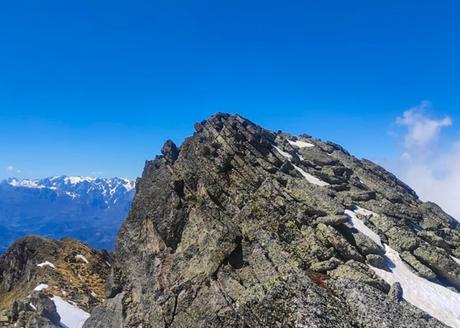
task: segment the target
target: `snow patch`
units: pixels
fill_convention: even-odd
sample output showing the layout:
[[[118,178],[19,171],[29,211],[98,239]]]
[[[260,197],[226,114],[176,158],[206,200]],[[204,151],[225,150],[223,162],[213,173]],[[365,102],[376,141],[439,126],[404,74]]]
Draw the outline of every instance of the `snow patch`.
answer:
[[[134,189],[135,187],[135,181],[132,181],[128,179],[123,179],[124,183],[123,185],[127,192],[128,190],[128,192]]]
[[[289,160],[292,160],[292,155],[291,155],[288,153],[283,151],[279,148],[276,146],[274,146],[274,147],[281,155]]]
[[[454,261],[458,264],[460,265],[460,259],[457,258],[453,256],[451,256]]]
[[[78,184],[84,182],[93,182],[97,179],[96,178],[88,177],[75,176],[71,176],[69,177],[65,177],[64,182],[67,184],[71,184],[73,185]]]
[[[85,321],[89,318],[90,314],[76,306],[67,302],[58,296],[54,296],[51,298],[56,306],[56,309],[61,318],[61,322],[65,327],[72,328],[82,328]]]
[[[75,258],[81,260],[87,264],[90,262],[83,256],[84,255],[79,254],[75,256]]]
[[[54,269],[56,269],[55,265],[52,263],[48,261],[46,261],[44,262],[36,265],[39,267],[42,267],[43,269],[44,266],[48,266]]]
[[[29,305],[34,311],[38,311],[37,310],[36,306],[32,303],[29,303]]]
[[[14,178],[8,180],[8,184],[14,187],[20,187],[27,188],[40,189],[45,188],[44,186],[39,184],[37,181],[31,180],[21,180]]]
[[[39,284],[38,286],[34,288],[34,291],[38,291],[38,292],[48,288],[49,286],[46,284]]]
[[[401,284],[403,291],[403,298],[408,302],[429,314],[443,323],[452,327],[460,328],[460,294],[447,288],[420,277],[411,271],[408,267],[401,259],[397,251],[393,250],[390,246],[383,244],[385,251],[385,259],[389,271],[369,266],[379,277],[391,285],[397,281]],[[365,234],[378,244],[382,246],[382,244],[379,236],[365,225],[364,222],[357,218],[356,214],[369,215],[379,215],[371,211],[356,206],[354,211],[347,210],[345,212],[350,218],[352,225],[361,232]]]
[[[321,180],[306,172],[302,169],[296,165],[292,164],[297,171],[300,172],[303,177],[310,183],[320,186],[326,186],[330,185],[328,183]],[[289,154],[283,151],[276,146],[273,147],[281,154],[281,155],[289,160],[292,160],[292,155]]]
[[[380,237],[373,231],[368,227],[366,226],[362,220],[358,219],[356,214],[361,214],[364,212],[357,210],[353,211],[349,210],[346,210],[345,213],[348,216],[353,227],[367,236],[372,240],[378,245],[383,248]]]
[[[72,199],[74,199],[78,196],[75,192],[71,192],[65,191],[64,193]]]
[[[357,215],[358,214],[366,216],[378,216],[378,214],[369,210],[365,209],[355,205],[354,207],[354,211]]]
[[[314,147],[314,144],[307,142],[299,140],[295,141],[291,140],[287,140],[289,144],[290,144],[299,148],[310,148]]]
[[[309,183],[314,184],[320,186],[327,186],[330,184],[326,182],[325,182],[306,172],[304,170],[297,166],[293,164],[292,164],[297,171],[301,173],[301,174]]]
[[[401,284],[403,291],[403,296],[405,300],[434,317],[445,324],[454,327],[460,327],[460,294],[440,285],[420,277],[411,271],[401,259],[397,252],[387,245],[385,245],[385,256],[390,272],[377,268],[371,266],[372,270],[381,278],[390,284],[397,282]]]

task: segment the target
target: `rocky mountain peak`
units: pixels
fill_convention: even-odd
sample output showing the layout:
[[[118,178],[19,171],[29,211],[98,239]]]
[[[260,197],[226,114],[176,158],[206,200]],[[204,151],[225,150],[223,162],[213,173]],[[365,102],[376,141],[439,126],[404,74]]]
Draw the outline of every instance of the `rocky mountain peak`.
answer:
[[[117,237],[116,262],[105,304],[94,310],[84,327],[400,327],[460,327],[460,264],[460,234],[458,222],[432,203],[423,203],[412,189],[381,167],[369,161],[356,159],[340,146],[304,135],[297,137],[281,132],[269,131],[239,116],[219,113],[195,125],[196,132],[178,148],[169,140],[162,149],[163,155],[147,162],[142,177],[137,182],[137,192],[130,212]]]
[[[460,327],[460,224],[435,204],[421,201],[413,190],[377,164],[355,158],[339,145],[317,139],[305,134],[298,136],[267,130],[238,115],[219,113],[195,125],[196,132],[178,147],[169,139],[161,149],[161,155],[146,163],[142,176],[136,183],[136,194],[128,216],[119,230],[113,264],[109,254],[93,251],[83,244],[70,240],[52,241],[34,236],[19,240],[0,260],[0,294],[10,307],[9,317],[29,327],[54,327],[69,317],[61,318],[63,302],[76,306],[85,313],[80,321],[67,324],[70,328],[93,327],[415,327]],[[102,295],[102,281],[107,281],[106,300]]]

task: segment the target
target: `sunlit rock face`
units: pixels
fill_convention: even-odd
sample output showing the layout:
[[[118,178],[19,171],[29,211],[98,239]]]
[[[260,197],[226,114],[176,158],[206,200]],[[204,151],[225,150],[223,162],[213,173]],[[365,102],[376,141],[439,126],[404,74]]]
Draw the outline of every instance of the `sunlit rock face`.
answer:
[[[108,286],[106,303],[94,309],[84,327],[407,327],[459,327],[460,241],[459,224],[434,204],[420,201],[414,191],[391,174],[372,162],[355,158],[338,145],[304,135],[297,137],[285,133],[268,131],[237,115],[217,114],[195,126],[196,132],[178,147],[171,141],[166,142],[161,155],[147,162],[128,217],[118,233],[114,266]]]

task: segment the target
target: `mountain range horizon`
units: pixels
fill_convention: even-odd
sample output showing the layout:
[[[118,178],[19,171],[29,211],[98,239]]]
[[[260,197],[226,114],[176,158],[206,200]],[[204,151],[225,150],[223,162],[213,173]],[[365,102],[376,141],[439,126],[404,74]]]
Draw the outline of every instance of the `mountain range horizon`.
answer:
[[[36,234],[53,238],[71,237],[80,239],[95,248],[113,250],[115,235],[122,221],[127,215],[135,190],[135,181],[124,178],[105,178],[62,175],[39,179],[26,179],[10,178],[0,181],[0,254],[16,239],[26,234]]]

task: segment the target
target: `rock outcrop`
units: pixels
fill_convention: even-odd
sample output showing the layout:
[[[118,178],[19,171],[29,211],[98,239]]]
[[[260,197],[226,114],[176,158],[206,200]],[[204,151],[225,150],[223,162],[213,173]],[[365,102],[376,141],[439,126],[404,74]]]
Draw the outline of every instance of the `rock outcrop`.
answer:
[[[29,235],[16,241],[0,259],[0,313],[3,313],[0,326],[29,328],[36,327],[61,327],[63,322],[56,306],[63,304],[74,308],[81,313],[88,313],[105,299],[105,285],[111,269],[112,255],[104,251],[95,251],[82,242],[67,238],[57,241],[32,235]]]
[[[137,181],[135,198],[129,216],[122,226],[117,239],[116,262],[107,291],[107,301],[94,310],[84,327],[433,327],[456,326],[456,319],[434,318],[405,300],[411,298],[404,285],[379,278],[394,272],[395,260],[390,261],[390,250],[401,254],[409,273],[450,293],[454,298],[460,286],[460,266],[455,257],[460,255],[460,232],[458,223],[434,204],[420,201],[415,192],[390,173],[372,162],[355,158],[338,145],[304,136],[294,137],[285,133],[268,131],[237,115],[217,114],[195,126],[196,132],[179,147],[168,141],[162,149],[163,155],[147,162],[142,177]]]

